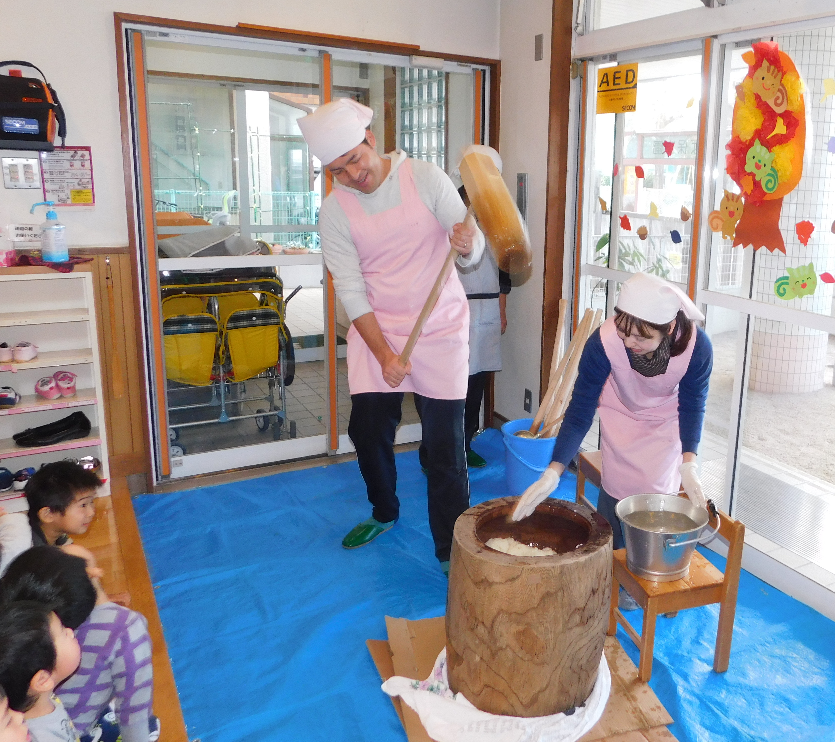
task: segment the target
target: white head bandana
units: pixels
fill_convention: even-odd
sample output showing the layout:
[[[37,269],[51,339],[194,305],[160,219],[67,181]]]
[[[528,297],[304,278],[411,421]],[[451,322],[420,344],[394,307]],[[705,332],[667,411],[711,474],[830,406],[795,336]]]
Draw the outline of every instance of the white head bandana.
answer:
[[[373,117],[373,110],[349,98],[341,98],[318,108],[312,113],[297,120],[297,122],[312,153],[326,166],[358,145],[365,139],[366,129]]]
[[[635,274],[622,284],[616,305],[618,309],[645,321],[655,324],[664,324],[674,320],[679,310],[683,310],[686,316],[692,320],[704,320],[704,315],[687,295],[678,287],[656,276],[640,272]]]
[[[449,174],[456,188],[460,188],[463,184],[460,174],[460,164],[466,155],[476,152],[491,157],[499,172],[501,174],[503,164],[500,155],[494,148],[484,145],[471,144],[463,147],[459,153],[453,169]]]

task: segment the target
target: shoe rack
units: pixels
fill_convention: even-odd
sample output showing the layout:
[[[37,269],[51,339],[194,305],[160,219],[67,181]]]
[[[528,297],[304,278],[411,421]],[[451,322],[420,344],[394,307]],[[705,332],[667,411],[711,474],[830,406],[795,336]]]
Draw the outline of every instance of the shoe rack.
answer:
[[[11,347],[22,341],[34,343],[39,349],[36,359],[16,362],[0,361],[0,386],[12,386],[22,398],[15,406],[0,410],[0,465],[14,472],[27,467],[39,468],[41,464],[68,458],[97,457],[101,462],[99,477],[109,481],[108,452],[105,431],[104,399],[97,335],[93,279],[91,272],[79,271],[65,274],[42,268],[0,268],[0,343],[5,342]],[[27,429],[56,422],[81,410],[93,426],[88,436],[45,445],[23,447],[16,444],[12,436]],[[61,369],[77,374],[75,395],[48,400],[35,394],[35,384],[42,377],[51,376]],[[99,493],[109,495],[109,482]]]

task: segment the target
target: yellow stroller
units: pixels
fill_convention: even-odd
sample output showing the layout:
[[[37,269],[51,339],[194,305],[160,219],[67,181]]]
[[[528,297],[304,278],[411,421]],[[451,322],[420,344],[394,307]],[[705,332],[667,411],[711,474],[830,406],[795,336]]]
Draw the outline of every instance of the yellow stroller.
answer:
[[[295,424],[286,420],[286,386],[293,382],[294,356],[292,339],[285,323],[285,305],[298,289],[284,300],[282,282],[276,276],[231,280],[229,275],[218,276],[218,280],[208,282],[206,274],[177,276],[180,282],[162,287],[163,331],[169,414],[169,432],[173,456],[185,453],[183,446],[173,445],[183,428],[253,418],[259,431],[265,432],[272,429],[274,438],[295,437]],[[207,402],[188,393],[196,387],[211,387],[211,397]],[[259,401],[266,404],[253,412],[246,412],[245,405]],[[266,394],[262,384],[254,384],[248,392],[246,382],[253,379],[266,380]],[[195,283],[184,283],[191,278]]]

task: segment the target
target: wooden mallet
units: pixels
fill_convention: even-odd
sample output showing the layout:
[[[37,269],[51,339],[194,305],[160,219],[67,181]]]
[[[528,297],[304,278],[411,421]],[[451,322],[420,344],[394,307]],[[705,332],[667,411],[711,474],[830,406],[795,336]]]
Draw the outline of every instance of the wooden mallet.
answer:
[[[491,157],[478,152],[471,152],[462,159],[459,169],[471,206],[466,219],[472,219],[471,212],[475,214],[500,269],[510,273],[524,272],[531,265],[532,253],[526,227],[520,213]],[[428,317],[434,307],[452,268],[452,264],[458,254],[453,248],[448,255],[399,359],[402,366],[406,365]]]

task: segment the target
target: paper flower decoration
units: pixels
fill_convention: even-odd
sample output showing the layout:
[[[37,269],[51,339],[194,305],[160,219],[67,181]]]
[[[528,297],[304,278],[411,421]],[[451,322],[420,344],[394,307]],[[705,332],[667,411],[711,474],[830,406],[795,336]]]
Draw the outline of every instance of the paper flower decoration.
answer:
[[[726,172],[740,188],[744,207],[741,219],[736,226],[733,244],[785,252],[785,244],[779,229],[779,221],[783,198],[797,186],[802,174],[805,133],[805,110],[802,82],[793,61],[772,42],[760,42],[742,56],[749,67],[748,73],[737,90],[732,122],[732,138],[727,145]]]
[[[631,224],[629,219],[627,215],[623,215],[619,218],[620,222],[620,226],[623,230],[627,231],[631,231]]]
[[[637,234],[639,238],[643,241],[647,239],[648,234],[648,230],[646,226],[642,226],[637,229]]]

